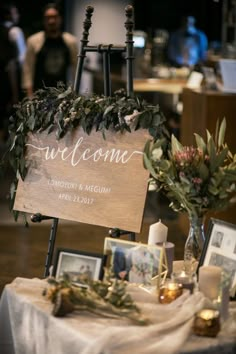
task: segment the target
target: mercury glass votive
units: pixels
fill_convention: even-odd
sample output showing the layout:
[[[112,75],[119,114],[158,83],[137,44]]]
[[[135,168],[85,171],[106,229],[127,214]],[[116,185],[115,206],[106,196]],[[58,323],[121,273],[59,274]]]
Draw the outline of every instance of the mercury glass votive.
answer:
[[[171,281],[168,281],[161,286],[159,292],[159,302],[162,304],[168,304],[175,300],[181,295],[182,295],[183,291],[182,285],[177,283],[178,282],[173,281],[169,280]]]
[[[215,337],[218,333],[220,330],[220,315],[219,311],[211,309],[204,309],[200,311],[195,315],[195,317],[193,326],[193,330],[194,334],[201,336]]]

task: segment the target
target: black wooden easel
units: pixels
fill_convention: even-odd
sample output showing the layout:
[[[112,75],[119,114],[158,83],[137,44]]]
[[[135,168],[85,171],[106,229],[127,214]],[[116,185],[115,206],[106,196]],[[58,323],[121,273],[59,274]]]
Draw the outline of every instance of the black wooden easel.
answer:
[[[80,49],[77,66],[74,84],[74,91],[78,94],[80,86],[83,69],[84,61],[87,52],[94,52],[101,53],[103,61],[104,96],[111,96],[110,60],[110,55],[113,53],[126,53],[127,83],[126,88],[128,97],[133,95],[133,29],[134,25],[133,18],[133,7],[129,5],[125,7],[126,19],[125,25],[126,31],[126,46],[115,46],[111,44],[107,45],[89,46],[88,43],[89,31],[92,24],[91,19],[94,9],[92,6],[87,6],[85,20],[83,24],[83,30]],[[44,277],[48,276],[52,262],[55,243],[57,230],[59,219],[48,216],[45,216],[39,213],[31,215],[31,222],[40,222],[44,220],[53,219],[52,223],[49,240],[45,266]],[[119,237],[125,234],[129,235],[130,240],[135,241],[135,233],[115,228],[109,230],[109,235],[112,237]]]

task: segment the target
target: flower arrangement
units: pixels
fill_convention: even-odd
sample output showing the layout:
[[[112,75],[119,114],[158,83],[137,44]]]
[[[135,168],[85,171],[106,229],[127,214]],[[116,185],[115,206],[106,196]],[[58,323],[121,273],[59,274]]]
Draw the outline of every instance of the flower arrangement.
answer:
[[[216,211],[225,209],[233,202],[232,198],[236,190],[236,154],[233,155],[224,141],[227,120],[223,119],[219,128],[219,123],[217,123],[215,138],[207,130],[207,141],[195,133],[196,147],[190,146],[184,146],[172,135],[170,144],[161,139],[154,142],[148,141],[145,147],[144,158],[144,165],[150,172],[153,177],[151,181],[156,183],[159,190],[163,190],[171,201],[170,206],[177,212],[182,211],[187,212],[190,216],[201,217],[205,215],[208,211]]]
[[[203,221],[204,217],[208,211],[217,211],[225,209],[233,203],[236,189],[236,154],[232,154],[224,140],[226,128],[226,121],[224,118],[221,123],[217,122],[215,138],[207,131],[207,141],[195,133],[196,147],[190,146],[184,146],[172,135],[170,144],[164,138],[153,142],[148,141],[145,147],[144,158],[144,165],[150,172],[152,177],[151,182],[157,184],[157,190],[162,190],[170,200],[170,207],[177,212],[187,212],[190,220],[190,227],[188,236],[185,245],[184,254],[185,268],[193,271],[196,261],[199,261],[204,244],[205,239],[203,225]]]
[[[67,274],[64,274],[63,279],[57,280],[53,277],[47,279],[50,287],[46,288],[43,294],[49,300],[53,303],[53,307],[52,314],[57,317],[62,317],[74,311],[88,311],[103,317],[118,318],[125,317],[139,325],[145,325],[149,324],[149,320],[143,317],[140,310],[135,303],[130,295],[126,292],[127,282],[121,280],[109,278],[102,281],[87,279],[88,280],[83,279],[83,286],[72,282]]]

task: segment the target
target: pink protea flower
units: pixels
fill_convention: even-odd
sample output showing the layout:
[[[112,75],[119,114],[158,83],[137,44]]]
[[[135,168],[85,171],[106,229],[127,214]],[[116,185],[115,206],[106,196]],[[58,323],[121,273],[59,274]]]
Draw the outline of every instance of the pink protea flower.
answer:
[[[202,179],[198,177],[194,177],[193,179],[192,177],[192,182],[195,184],[201,184],[202,183]]]
[[[202,150],[198,149],[200,148],[194,148],[193,146],[187,147],[189,146],[184,146],[182,150],[175,153],[173,157],[176,163],[180,165],[181,166],[187,165],[191,165],[193,162],[197,162],[198,161],[202,158],[203,154]]]

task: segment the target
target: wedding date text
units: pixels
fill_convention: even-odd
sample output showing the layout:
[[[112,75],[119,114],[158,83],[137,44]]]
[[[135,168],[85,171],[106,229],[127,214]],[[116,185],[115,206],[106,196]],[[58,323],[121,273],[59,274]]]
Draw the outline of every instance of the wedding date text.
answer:
[[[59,199],[62,200],[78,203],[83,204],[93,204],[94,202],[94,198],[83,197],[79,195],[74,194],[72,195],[65,193],[60,193],[59,195]]]

